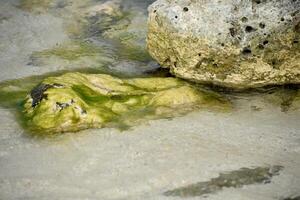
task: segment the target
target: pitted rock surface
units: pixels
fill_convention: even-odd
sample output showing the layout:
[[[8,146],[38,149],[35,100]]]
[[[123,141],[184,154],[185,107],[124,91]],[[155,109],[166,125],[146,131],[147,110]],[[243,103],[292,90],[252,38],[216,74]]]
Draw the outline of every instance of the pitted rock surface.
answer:
[[[148,49],[151,55],[164,67],[169,68],[172,73],[179,77],[202,83],[207,83],[236,88],[248,88],[261,86],[300,83],[300,1],[284,0],[257,1],[229,0],[222,1],[214,0],[179,0],[175,1],[165,0],[158,0],[149,7],[148,32]]]

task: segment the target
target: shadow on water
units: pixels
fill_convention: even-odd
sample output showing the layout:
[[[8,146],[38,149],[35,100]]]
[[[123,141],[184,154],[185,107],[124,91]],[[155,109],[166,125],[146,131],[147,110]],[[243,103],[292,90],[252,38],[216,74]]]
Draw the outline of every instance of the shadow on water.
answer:
[[[300,85],[295,84],[279,85],[275,85],[256,88],[241,89],[237,89],[227,88],[215,85],[209,84],[202,85],[196,84],[200,86],[198,87],[203,87],[207,89],[215,92],[225,96],[232,101],[245,100],[249,100],[257,97],[262,100],[276,107],[280,107],[281,111],[285,113],[291,110],[292,107],[296,107],[293,109],[298,110],[300,107]],[[261,109],[252,108],[257,111]]]
[[[273,176],[277,176],[283,168],[282,166],[274,166],[270,167],[266,167],[246,168],[242,168],[238,170],[224,173],[222,173],[216,178],[204,182],[200,182],[172,190],[166,191],[163,195],[170,196],[189,197],[193,197],[216,193],[221,191],[226,188],[240,188],[246,185],[259,184],[266,184],[270,183]]]
[[[300,200],[300,196],[296,196],[292,197],[288,197],[281,200]]]

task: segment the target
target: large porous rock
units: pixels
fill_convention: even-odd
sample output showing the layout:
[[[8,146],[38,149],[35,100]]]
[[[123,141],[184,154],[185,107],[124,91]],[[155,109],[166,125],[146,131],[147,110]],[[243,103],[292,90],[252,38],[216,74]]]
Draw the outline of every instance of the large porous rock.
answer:
[[[294,0],[180,0],[158,0],[149,7],[148,36],[148,49],[151,55],[164,67],[170,68],[171,72],[179,77],[202,83],[207,83],[236,88],[242,88],[257,87],[275,84],[289,84],[300,83],[300,0]]]
[[[123,79],[117,78],[109,75],[101,74],[68,73],[58,77],[50,77],[45,80],[34,88],[27,97],[24,104],[24,123],[27,128],[36,133],[56,133],[70,131],[76,131],[88,128],[115,127],[123,128],[128,127],[136,123],[145,119],[153,119],[169,117],[179,114],[183,114],[200,106],[217,107],[222,109],[229,108],[229,103],[216,94],[202,91],[182,81],[175,78],[145,78]]]

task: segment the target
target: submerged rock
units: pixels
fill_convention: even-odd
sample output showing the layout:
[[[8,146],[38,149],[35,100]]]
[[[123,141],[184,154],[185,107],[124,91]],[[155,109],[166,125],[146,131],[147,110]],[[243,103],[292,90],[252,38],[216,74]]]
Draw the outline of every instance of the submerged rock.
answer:
[[[148,36],[148,48],[151,55],[164,67],[169,68],[172,73],[179,77],[202,83],[212,83],[218,85],[236,88],[242,88],[257,87],[275,84],[300,83],[300,1],[273,0],[267,1],[240,1],[198,0],[200,1],[182,0],[177,1],[159,0],[149,7]]]
[[[138,8],[134,9],[125,8],[123,2],[119,0],[101,1],[94,1],[90,0],[84,3],[77,0],[71,2],[67,0],[65,7],[59,8],[60,12],[55,12],[55,9],[49,9],[50,13],[63,19],[65,29],[71,40],[58,44],[50,49],[45,49],[41,51],[35,52],[31,55],[29,65],[37,66],[54,67],[61,69],[68,69],[81,68],[81,66],[92,68],[107,68],[104,66],[114,66],[118,63],[124,61],[130,61],[139,62],[139,64],[146,64],[153,60],[148,53],[146,49],[147,16],[144,9]],[[57,6],[58,2],[53,4]]]
[[[200,106],[207,106],[211,107],[218,106],[221,108],[228,108],[229,104],[219,96],[213,93],[201,91],[190,85],[176,78],[145,78],[121,79],[103,74],[94,74],[68,73],[58,77],[51,77],[46,79],[39,85],[35,87],[27,97],[24,104],[24,111],[26,126],[33,131],[54,133],[70,131],[76,131],[88,128],[97,128],[109,126],[127,127],[138,121],[145,119],[154,119],[174,116],[179,114],[183,114]]]

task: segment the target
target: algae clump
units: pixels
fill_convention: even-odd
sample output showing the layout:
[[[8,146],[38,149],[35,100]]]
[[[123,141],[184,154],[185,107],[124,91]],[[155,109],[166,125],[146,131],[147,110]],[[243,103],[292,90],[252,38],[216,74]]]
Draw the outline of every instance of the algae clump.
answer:
[[[19,7],[24,10],[27,11],[32,12],[34,11],[38,13],[42,12],[48,9],[53,2],[53,0],[21,0],[20,3]]]
[[[154,119],[163,118],[185,113],[194,109],[200,106],[215,105],[221,108],[228,107],[229,103],[220,97],[197,89],[187,83],[175,78],[140,78],[122,79],[114,77],[110,75],[99,74],[68,73],[58,77],[49,77],[36,86],[27,96],[25,100],[23,113],[26,121],[26,126],[32,131],[40,133],[57,133],[73,131],[77,131],[89,128],[113,127],[126,128],[146,119]]]
[[[83,57],[88,57],[101,56],[102,51],[101,48],[95,46],[91,44],[83,42],[75,42],[73,43],[67,43],[56,47],[52,49],[44,50],[45,51],[35,52],[32,56],[33,58],[44,57],[48,58],[46,57],[56,56],[56,57],[70,61],[79,59]]]

